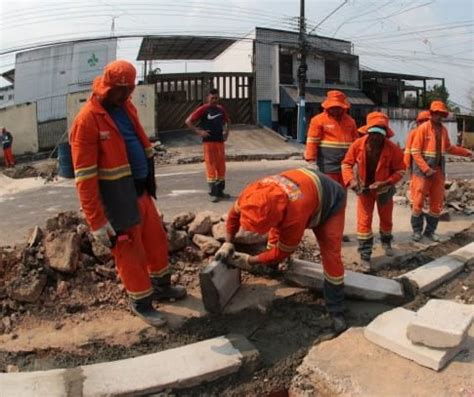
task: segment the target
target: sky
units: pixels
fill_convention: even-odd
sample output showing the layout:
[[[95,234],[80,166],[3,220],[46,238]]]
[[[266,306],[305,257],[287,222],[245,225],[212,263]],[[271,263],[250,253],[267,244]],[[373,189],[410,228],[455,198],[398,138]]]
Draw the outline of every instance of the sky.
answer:
[[[354,54],[359,55],[361,67],[383,71],[414,74],[445,78],[450,97],[464,112],[473,111],[470,97],[474,95],[474,0],[346,0],[306,0],[306,17],[309,30],[319,35],[348,40],[354,44]],[[297,30],[300,0],[73,0],[0,0],[0,73],[14,67],[14,51],[41,43],[109,35],[186,34],[241,37],[257,26],[291,30]],[[162,62],[155,64],[164,72],[203,71],[213,69],[210,62]],[[118,57],[135,61],[141,39],[119,39]],[[329,14],[344,3],[333,15]]]

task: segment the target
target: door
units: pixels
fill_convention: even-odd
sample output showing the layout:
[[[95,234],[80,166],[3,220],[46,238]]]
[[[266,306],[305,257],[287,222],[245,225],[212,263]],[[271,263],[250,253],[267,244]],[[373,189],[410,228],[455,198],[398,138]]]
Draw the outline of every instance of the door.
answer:
[[[269,128],[272,128],[272,102],[269,100],[259,100],[258,103],[258,122],[263,125]]]

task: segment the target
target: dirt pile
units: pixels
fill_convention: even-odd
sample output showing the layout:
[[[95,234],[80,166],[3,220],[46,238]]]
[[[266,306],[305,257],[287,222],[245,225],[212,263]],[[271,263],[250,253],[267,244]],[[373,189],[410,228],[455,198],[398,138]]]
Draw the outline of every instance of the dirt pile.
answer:
[[[53,160],[42,161],[40,162],[22,165],[18,165],[13,168],[6,169],[3,171],[4,175],[14,179],[19,179],[35,177],[39,177],[45,179],[46,181],[50,181],[54,180],[57,175],[57,161],[53,159]]]
[[[114,261],[109,249],[95,241],[84,219],[75,212],[65,212],[47,220],[45,228],[35,227],[27,244],[22,246],[0,248],[0,329],[0,334],[11,332],[24,313],[58,321],[57,327],[61,327],[61,321],[71,313],[86,312],[91,308],[126,307],[126,295],[116,273]],[[197,214],[185,213],[176,216],[171,223],[164,223],[168,235],[170,268],[173,272],[172,281],[195,289],[198,285],[198,274],[221,245],[225,238],[225,224],[222,216],[214,212],[206,211]],[[254,235],[240,234],[238,248],[245,251],[246,243],[254,244],[257,240]],[[265,239],[260,238],[261,243],[265,243]]]
[[[466,215],[470,215],[474,214],[474,179],[454,179],[445,181],[445,209],[441,220],[449,220],[450,214],[458,213]],[[404,180],[399,184],[397,186],[397,194],[394,198],[395,202],[402,205],[409,205],[410,201],[409,180]]]
[[[169,164],[173,162],[173,155],[167,151],[166,147],[159,141],[156,141],[153,146],[155,155],[154,160],[156,165],[162,165]]]

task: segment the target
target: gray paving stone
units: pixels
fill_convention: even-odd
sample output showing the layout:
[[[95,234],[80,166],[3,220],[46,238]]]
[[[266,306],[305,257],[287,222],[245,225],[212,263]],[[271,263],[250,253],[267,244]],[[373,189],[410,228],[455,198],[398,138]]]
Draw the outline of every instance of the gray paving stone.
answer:
[[[347,297],[376,301],[399,302],[404,299],[404,293],[401,284],[397,281],[350,271],[346,271],[344,283],[345,285],[345,293]],[[295,259],[285,273],[285,280],[298,286],[318,290],[322,290],[323,286],[324,276],[323,268],[321,264]]]
[[[464,341],[473,320],[474,312],[474,305],[468,305],[446,300],[432,299],[420,309],[419,309],[414,318],[409,324],[407,330],[407,336],[413,342],[436,348],[446,348],[455,347],[459,345]]]
[[[376,344],[391,351],[416,362],[421,365],[438,371],[444,367],[463,347],[462,345],[454,348],[442,349],[437,349],[412,343],[407,336],[407,329],[408,325],[415,317],[416,313],[402,308],[396,308],[380,315],[367,326],[364,331],[364,335],[367,339]]]

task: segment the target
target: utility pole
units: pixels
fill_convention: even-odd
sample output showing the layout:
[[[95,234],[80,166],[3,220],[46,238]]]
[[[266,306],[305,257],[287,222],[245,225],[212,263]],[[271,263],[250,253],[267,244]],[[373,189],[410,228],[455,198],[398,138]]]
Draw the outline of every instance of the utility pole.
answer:
[[[299,61],[300,61],[297,74],[298,80],[298,102],[297,106],[298,110],[297,129],[297,141],[300,143],[305,143],[306,139],[306,125],[305,102],[306,74],[307,70],[306,55],[307,50],[306,33],[305,8],[305,0],[300,0],[299,38]]]

